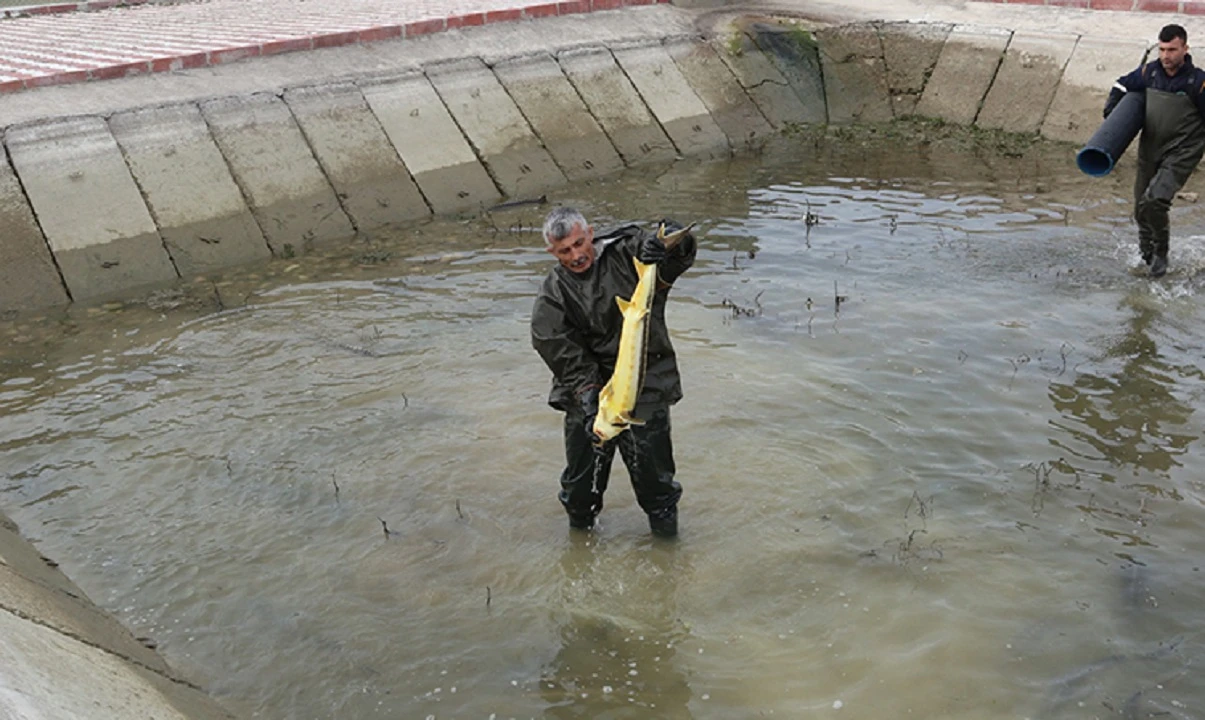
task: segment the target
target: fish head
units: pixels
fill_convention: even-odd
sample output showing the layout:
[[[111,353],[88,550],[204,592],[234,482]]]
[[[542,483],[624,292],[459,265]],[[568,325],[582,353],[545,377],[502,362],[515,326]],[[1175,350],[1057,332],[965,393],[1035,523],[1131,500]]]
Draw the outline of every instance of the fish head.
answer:
[[[671,248],[678,244],[692,229],[696,223],[691,223],[686,226],[668,233],[666,231],[666,220],[659,221],[656,237],[664,244],[667,249]]]

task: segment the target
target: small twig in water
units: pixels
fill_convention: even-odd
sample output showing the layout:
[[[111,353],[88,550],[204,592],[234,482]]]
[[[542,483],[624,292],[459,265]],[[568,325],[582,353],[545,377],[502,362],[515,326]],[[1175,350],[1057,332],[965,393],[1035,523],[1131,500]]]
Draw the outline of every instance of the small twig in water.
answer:
[[[486,604],[486,608],[489,609],[491,604],[492,598],[492,594],[490,586],[486,586],[487,593]]]
[[[461,521],[465,520],[465,516],[461,508],[461,504],[459,498],[455,502],[455,506],[458,517]]]
[[[331,481],[334,488],[334,494],[336,505],[340,504],[340,490],[334,471],[331,474]]]
[[[391,536],[398,534],[394,531],[390,531],[386,522],[383,518],[378,517],[383,529],[383,532],[387,540]]]
[[[402,393],[403,403],[403,409],[409,408],[408,407],[408,398],[405,393]]]

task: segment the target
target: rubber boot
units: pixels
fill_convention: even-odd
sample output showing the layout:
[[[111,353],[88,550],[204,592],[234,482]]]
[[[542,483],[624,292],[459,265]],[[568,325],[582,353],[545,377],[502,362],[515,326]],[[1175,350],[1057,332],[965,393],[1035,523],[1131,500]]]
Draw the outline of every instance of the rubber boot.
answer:
[[[1164,253],[1159,255],[1155,255],[1150,265],[1150,277],[1155,278],[1163,277],[1168,272],[1168,264],[1167,257]]]
[[[649,522],[650,528],[653,534],[659,537],[669,538],[674,537],[678,534],[678,513],[676,505],[659,511],[649,513]]]

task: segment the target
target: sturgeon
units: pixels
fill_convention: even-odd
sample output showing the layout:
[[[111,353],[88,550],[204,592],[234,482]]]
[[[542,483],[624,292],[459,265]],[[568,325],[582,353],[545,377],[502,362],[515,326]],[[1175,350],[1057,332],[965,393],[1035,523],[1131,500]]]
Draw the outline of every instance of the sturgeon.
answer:
[[[592,427],[598,447],[616,437],[631,425],[642,425],[643,421],[631,416],[644,383],[647,357],[648,320],[658,283],[656,265],[642,263],[638,258],[632,258],[639,280],[630,299],[616,297],[623,319],[615,367],[611,377],[599,394],[599,409]],[[694,227],[694,223],[667,235],[663,221],[658,225],[657,236],[669,251]]]

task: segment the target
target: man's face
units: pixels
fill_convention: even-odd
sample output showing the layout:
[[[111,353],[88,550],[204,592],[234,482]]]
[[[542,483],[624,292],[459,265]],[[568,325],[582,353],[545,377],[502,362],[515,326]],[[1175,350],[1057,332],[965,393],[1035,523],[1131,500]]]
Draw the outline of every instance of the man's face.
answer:
[[[561,264],[572,272],[580,274],[586,272],[593,264],[595,257],[595,251],[593,243],[593,231],[591,226],[583,227],[580,223],[575,225],[569,234],[565,237],[552,243],[548,251],[555,255]]]
[[[1176,37],[1169,42],[1159,42],[1159,59],[1163,68],[1168,75],[1175,75],[1184,62],[1185,57],[1188,51],[1187,45],[1183,39]]]

